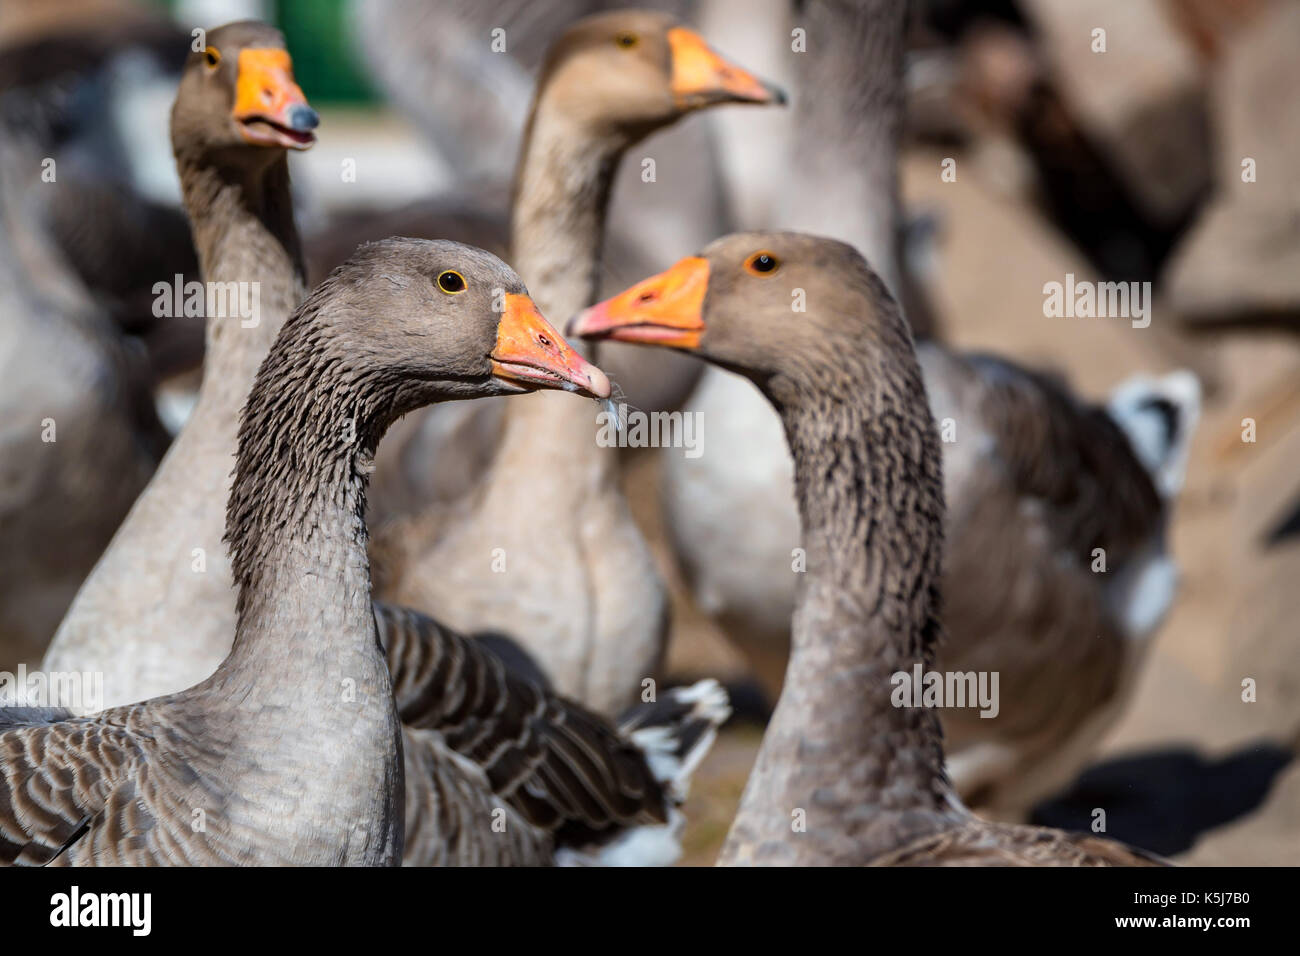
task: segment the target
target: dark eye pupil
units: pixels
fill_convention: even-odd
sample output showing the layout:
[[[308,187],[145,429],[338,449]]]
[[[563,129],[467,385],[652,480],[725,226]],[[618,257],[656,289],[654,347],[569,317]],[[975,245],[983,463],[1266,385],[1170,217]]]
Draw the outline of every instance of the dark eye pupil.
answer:
[[[461,291],[464,287],[464,283],[462,279],[458,274],[451,272],[445,272],[439,276],[439,284],[442,289],[447,292],[456,292]]]
[[[770,271],[774,266],[774,261],[769,255],[760,255],[755,261],[755,267],[758,271],[765,272]]]

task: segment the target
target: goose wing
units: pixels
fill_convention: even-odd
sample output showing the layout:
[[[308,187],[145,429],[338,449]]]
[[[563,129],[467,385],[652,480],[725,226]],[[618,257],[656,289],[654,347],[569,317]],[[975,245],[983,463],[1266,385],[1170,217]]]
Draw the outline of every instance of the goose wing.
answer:
[[[1087,554],[1095,547],[1107,548],[1108,562],[1115,565],[1146,542],[1159,525],[1162,504],[1150,476],[1135,455],[1125,435],[1104,409],[1079,403],[1060,381],[990,356],[974,355],[965,359],[982,384],[978,410],[1008,475],[1021,496],[1043,502],[1059,542],[1076,553]]]
[[[117,837],[146,828],[137,817],[145,812],[134,798],[134,770],[144,757],[140,742],[130,730],[113,722],[113,710],[99,717],[71,718],[66,711],[50,708],[0,708],[0,864],[42,865],[57,860],[74,845],[93,836],[91,831],[110,818]]]
[[[480,775],[498,804],[505,803],[529,826],[554,835],[556,845],[587,841],[615,828],[667,822],[667,798],[640,748],[619,734],[605,719],[510,672],[498,657],[476,641],[462,637],[415,612],[382,604],[375,606],[379,632],[388,657],[399,715],[407,729],[407,743],[443,748]],[[478,822],[487,831],[489,819]]]

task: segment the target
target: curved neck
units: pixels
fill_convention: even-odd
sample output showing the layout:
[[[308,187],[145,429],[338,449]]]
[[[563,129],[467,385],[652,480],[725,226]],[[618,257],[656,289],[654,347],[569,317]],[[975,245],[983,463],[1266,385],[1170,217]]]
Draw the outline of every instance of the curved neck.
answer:
[[[729,842],[767,846],[829,860],[864,859],[896,842],[902,829],[923,826],[949,806],[937,712],[923,708],[893,706],[891,675],[932,666],[939,630],[939,579],[942,550],[943,502],[939,449],[919,371],[910,347],[898,358],[852,365],[853,347],[845,342],[836,363],[839,377],[804,387],[778,378],[763,386],[780,411],[793,455],[806,563],[793,622],[792,647],[784,688],[766,733]],[[807,833],[791,840],[791,808],[805,808]]]
[[[190,222],[205,287],[202,292],[206,316],[206,349],[200,403],[217,409],[234,421],[260,365],[281,327],[305,293],[305,272],[299,238],[294,222],[286,154],[270,153],[262,166],[254,167],[180,152],[176,154],[184,204]]]
[[[378,439],[397,414],[398,392],[386,378],[349,371],[345,347],[330,340],[328,325],[318,321],[310,300],[279,337],[259,372],[241,420],[236,470],[227,510],[226,533],[238,595],[235,644],[226,665],[282,679],[302,679],[321,670],[310,663],[372,656],[377,646],[371,603],[371,586],[364,515],[368,480]],[[428,397],[415,388],[401,394],[401,408],[423,404]]]
[[[567,116],[563,106],[550,100],[543,88],[534,107],[524,138],[515,184],[511,228],[511,260],[541,310],[561,328],[571,315],[596,301],[599,286],[607,211],[614,173],[627,142],[612,131],[598,131]],[[505,414],[505,428],[487,488],[514,485],[521,477],[536,473],[530,469],[517,474],[505,465],[517,454],[535,461],[557,447],[567,451],[555,464],[561,471],[595,461],[614,462],[615,455],[596,446],[596,407],[569,396],[543,393],[511,400]],[[589,489],[554,480],[541,484],[560,493],[586,495]]]
[[[515,185],[511,225],[511,260],[543,312],[561,325],[575,312],[594,302],[598,291],[606,216],[613,175],[627,143],[611,131],[598,131],[567,116],[563,106],[549,99],[544,89],[538,98],[525,133]]]

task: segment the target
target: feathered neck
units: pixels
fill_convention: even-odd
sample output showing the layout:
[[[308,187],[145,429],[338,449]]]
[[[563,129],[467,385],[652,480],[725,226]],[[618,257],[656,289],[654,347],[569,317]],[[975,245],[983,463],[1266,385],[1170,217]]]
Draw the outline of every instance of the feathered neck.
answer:
[[[435,399],[432,382],[413,385],[380,371],[354,367],[348,359],[357,350],[347,348],[326,316],[333,281],[325,283],[289,320],[262,365],[241,418],[236,469],[227,511],[226,532],[238,596],[234,657],[257,656],[276,641],[274,634],[299,629],[322,635],[321,642],[374,637],[364,507],[374,451],[383,433],[399,415]]]
[[[512,201],[511,260],[543,312],[560,324],[596,300],[599,286],[609,196],[618,161],[631,141],[623,133],[574,121],[544,86],[537,96],[524,137]],[[559,394],[540,393],[513,400],[505,412],[505,427],[496,457],[498,463],[524,457],[539,461],[553,456],[551,449],[566,448],[566,455],[551,478],[539,486],[560,497],[549,505],[567,509],[569,500],[590,495],[591,483],[564,480],[561,473],[587,470],[595,482],[608,480],[617,456],[596,445],[596,408]],[[484,485],[487,498],[516,499],[520,475],[507,468],[495,466]],[[582,344],[574,342],[575,349],[586,351]]]
[[[598,292],[608,204],[616,165],[629,142],[610,129],[596,129],[575,120],[542,89],[535,103],[523,140],[513,193],[511,227],[511,259],[544,313],[563,320],[594,301]]]
[[[834,374],[797,377],[777,375],[761,385],[780,411],[793,457],[805,556],[785,683],[729,839],[724,861],[735,862],[741,853],[791,854],[793,859],[861,861],[895,843],[903,832],[927,827],[950,807],[937,713],[928,709],[892,706],[892,674],[932,665],[939,636],[939,587],[944,513],[940,451],[920,372],[903,320],[894,314],[871,347],[846,341],[834,350],[835,358],[813,364]],[[791,809],[804,809],[806,833],[791,837]]]
[[[189,218],[203,278],[208,287],[230,283],[243,302],[255,304],[255,315],[211,316],[207,319],[203,390],[199,401],[216,402],[233,417],[238,412],[262,360],[281,327],[305,294],[305,272],[300,242],[294,221],[287,158],[283,152],[268,155],[262,165],[226,161],[219,157],[198,156],[180,148],[176,155],[186,213]]]

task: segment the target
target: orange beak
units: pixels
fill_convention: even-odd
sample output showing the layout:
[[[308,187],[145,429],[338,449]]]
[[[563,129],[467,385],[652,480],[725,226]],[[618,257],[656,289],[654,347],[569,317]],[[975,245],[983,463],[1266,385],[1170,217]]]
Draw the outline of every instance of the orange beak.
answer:
[[[239,124],[245,140],[251,144],[299,150],[308,149],[315,141],[314,129],[319,125],[319,116],[307,103],[305,96],[293,78],[291,60],[287,51],[279,49],[243,49],[239,54],[236,93],[233,117]]]
[[[541,314],[529,296],[522,294],[506,294],[505,311],[499,323],[495,347],[490,356],[494,378],[529,391],[540,388],[559,389],[578,392],[594,398],[607,398],[610,393],[610,382],[601,370],[583,359],[550,325]]]
[[[712,50],[700,35],[684,27],[674,27],[668,31],[672,63],[671,89],[677,106],[682,110],[729,102],[768,104],[786,102],[786,96],[779,88],[763,82],[747,71],[728,61]]]
[[[705,328],[702,312],[709,281],[709,263],[703,257],[690,257],[682,260],[664,272],[646,279],[613,297],[586,309],[570,321],[567,333],[590,339],[604,339],[693,350],[698,347]]]

